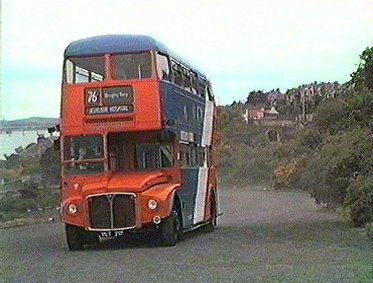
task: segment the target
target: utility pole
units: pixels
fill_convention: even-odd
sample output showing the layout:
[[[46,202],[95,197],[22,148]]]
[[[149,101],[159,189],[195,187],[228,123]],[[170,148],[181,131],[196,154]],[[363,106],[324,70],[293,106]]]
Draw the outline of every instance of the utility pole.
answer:
[[[306,90],[302,90],[301,95],[302,93],[301,97],[302,103],[302,123],[305,123],[306,121],[305,106],[305,96]]]
[[[246,123],[250,122],[249,121],[249,111],[250,110],[246,109],[245,114],[242,115]]]

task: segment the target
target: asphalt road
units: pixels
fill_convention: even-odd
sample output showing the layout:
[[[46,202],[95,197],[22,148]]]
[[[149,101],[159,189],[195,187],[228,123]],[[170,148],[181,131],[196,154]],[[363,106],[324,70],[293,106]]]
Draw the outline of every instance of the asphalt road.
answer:
[[[373,282],[373,242],[363,237],[361,229],[352,229],[335,214],[316,206],[307,194],[299,192],[281,192],[247,189],[237,189],[221,190],[220,200],[224,215],[220,217],[218,230],[210,234],[196,231],[186,235],[185,239],[175,247],[161,247],[156,245],[146,237],[133,237],[127,240],[107,242],[99,246],[76,252],[69,252],[65,243],[63,225],[59,223],[41,224],[0,230],[0,282],[339,282]]]

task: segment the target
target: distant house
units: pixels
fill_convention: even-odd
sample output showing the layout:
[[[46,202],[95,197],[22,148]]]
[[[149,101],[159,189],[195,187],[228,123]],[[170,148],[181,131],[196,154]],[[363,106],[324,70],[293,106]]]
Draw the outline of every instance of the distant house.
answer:
[[[264,117],[261,119],[273,120],[277,120],[279,116],[279,112],[273,107],[269,110],[264,110]]]
[[[251,119],[251,121],[264,120],[277,120],[279,116],[279,112],[273,107],[271,109],[267,110],[266,111],[263,107],[259,110],[248,110],[248,108],[243,116],[244,119],[247,124]]]
[[[264,110],[263,108],[260,110],[250,110],[249,113],[249,119],[252,120],[259,120],[264,118]]]

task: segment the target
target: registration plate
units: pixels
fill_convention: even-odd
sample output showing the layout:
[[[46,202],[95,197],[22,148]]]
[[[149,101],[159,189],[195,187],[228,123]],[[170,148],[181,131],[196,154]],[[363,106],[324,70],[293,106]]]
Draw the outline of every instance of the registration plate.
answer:
[[[99,233],[99,236],[102,238],[112,238],[119,237],[124,235],[124,231],[120,231],[121,230],[117,231],[103,231]]]

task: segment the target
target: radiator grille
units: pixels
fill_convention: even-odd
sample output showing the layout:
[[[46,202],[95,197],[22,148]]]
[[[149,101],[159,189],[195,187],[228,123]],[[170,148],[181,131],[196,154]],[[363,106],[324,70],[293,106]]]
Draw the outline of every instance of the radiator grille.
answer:
[[[106,229],[123,229],[134,228],[136,225],[135,196],[128,194],[108,194],[106,195],[102,195],[89,197],[88,199],[90,215],[91,229],[103,230]]]

